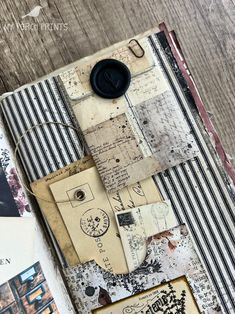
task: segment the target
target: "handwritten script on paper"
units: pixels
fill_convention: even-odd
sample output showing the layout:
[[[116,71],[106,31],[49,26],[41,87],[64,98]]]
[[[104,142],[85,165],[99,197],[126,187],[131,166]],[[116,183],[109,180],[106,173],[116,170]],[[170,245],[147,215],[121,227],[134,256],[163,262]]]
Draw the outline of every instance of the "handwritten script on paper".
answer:
[[[134,183],[139,180],[136,178],[140,177],[144,179],[151,176],[153,168],[157,168],[157,164],[150,157],[148,161],[150,172],[146,166],[144,170],[141,166],[144,156],[139,141],[137,143],[135,135],[128,121],[127,115],[122,114],[95,127],[88,129],[84,134],[103,182],[106,188],[109,192],[113,192],[119,189]]]
[[[68,79],[77,76],[74,92],[76,96],[76,101],[71,102],[76,118],[84,135],[89,148],[106,189],[109,192],[114,192],[122,188],[135,183],[166,169],[177,165],[196,156],[198,151],[193,137],[177,98],[159,61],[153,53],[151,46],[146,39],[143,43],[148,62],[143,58],[136,58],[126,46],[110,52],[111,57],[122,61],[132,69],[132,78],[130,86],[127,92],[124,96],[112,100],[104,99],[91,93],[91,89],[89,81],[89,75],[94,64],[108,55],[90,58],[82,63],[78,67],[73,69],[74,73],[61,75],[66,91],[71,94],[73,84],[71,79],[68,84]]]
[[[200,314],[199,310],[186,278],[187,277],[179,277],[179,278],[169,282],[140,293],[140,294],[132,296],[120,302],[115,303],[108,306],[104,308],[100,308],[92,312],[95,314],[121,314],[128,314],[132,313],[139,314],[164,313],[178,314],[181,313],[196,314]]]
[[[81,129],[83,131],[100,123],[106,121],[119,115],[128,112],[129,104],[125,97],[120,97],[116,99],[111,100],[98,97],[94,94],[89,97],[85,97],[75,102],[71,103],[74,113]],[[163,74],[159,68],[160,67],[154,67],[154,68],[132,79],[130,88],[127,92],[127,97],[131,99],[132,106],[142,102],[146,99],[152,98],[168,89],[168,87],[164,78]]]
[[[124,273],[128,272],[126,262],[115,219],[114,212],[138,206],[152,203],[162,200],[159,194],[152,177],[123,189],[116,193],[107,193],[104,188],[96,167],[93,167],[82,172],[53,184],[49,186],[59,209],[81,263],[94,259],[103,268],[115,273]],[[74,201],[74,194],[81,190],[85,196],[81,201]],[[58,203],[62,200],[68,200],[68,202],[62,203]]]
[[[143,263],[147,253],[147,239],[152,236],[164,230],[167,230],[174,227],[177,223],[173,210],[171,207],[170,201],[164,201],[156,203],[142,206],[115,213],[119,232],[127,263],[129,272],[131,272],[138,268]]]
[[[84,131],[85,138],[87,142],[107,191],[112,192],[143,179],[153,174],[174,166],[195,156],[197,152],[194,140],[187,125],[184,117],[181,111],[177,108],[177,104],[174,96],[171,91],[165,91],[164,93],[131,107],[128,112],[106,121]]]

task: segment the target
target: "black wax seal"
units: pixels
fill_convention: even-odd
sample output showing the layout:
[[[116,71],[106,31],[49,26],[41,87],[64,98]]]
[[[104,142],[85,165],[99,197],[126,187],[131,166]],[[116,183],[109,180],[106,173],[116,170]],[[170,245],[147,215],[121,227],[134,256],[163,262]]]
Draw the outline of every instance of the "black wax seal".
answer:
[[[117,98],[123,95],[127,90],[130,84],[131,74],[127,66],[123,63],[117,60],[113,59],[105,59],[98,62],[93,68],[91,72],[90,79],[91,86],[95,93],[104,98],[112,99]]]

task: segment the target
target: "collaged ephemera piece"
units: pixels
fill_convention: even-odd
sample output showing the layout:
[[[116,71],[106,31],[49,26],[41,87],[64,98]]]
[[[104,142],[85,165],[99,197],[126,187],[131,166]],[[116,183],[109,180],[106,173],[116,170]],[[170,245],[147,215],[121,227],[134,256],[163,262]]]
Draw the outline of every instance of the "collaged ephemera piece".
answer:
[[[68,177],[94,166],[94,162],[91,156],[87,156],[79,160],[36,181],[30,184],[32,190],[36,196],[39,205],[54,235],[67,262],[70,266],[74,266],[81,262],[80,261],[72,242],[62,217],[58,208],[55,202],[52,194],[49,188],[50,184],[60,181]]]
[[[174,228],[151,237],[149,241],[146,259],[140,267],[133,272],[126,275],[115,275],[104,270],[93,261],[71,268],[65,269],[65,273],[70,290],[76,305],[79,312],[87,314],[93,310],[108,304],[118,301],[156,286],[163,282],[172,280],[185,275],[198,305],[199,309],[202,314],[215,313],[222,313],[214,290],[210,284],[206,273],[197,255],[187,229],[185,225],[181,225]]]
[[[129,108],[128,112],[117,116],[84,131],[84,135],[107,191],[112,192],[146,178],[154,174],[179,164],[193,157],[197,152],[194,140],[186,123],[183,114],[178,107],[175,97],[170,89],[155,97]]]
[[[143,262],[146,256],[147,250],[147,239],[152,236],[164,230],[167,230],[177,225],[176,218],[173,211],[171,207],[170,201],[165,201],[156,203],[138,207],[115,213],[119,233],[124,251],[129,272],[131,272],[138,268]]]
[[[92,93],[89,78],[91,70],[95,63],[109,55],[102,55],[91,57],[78,64],[73,73],[65,72],[60,75],[66,91],[70,96],[72,108],[95,162],[107,192],[113,192],[142,180],[152,175],[179,164],[194,157],[199,152],[178,101],[162,68],[154,54],[147,38],[143,42],[146,57],[147,58],[136,58],[126,46],[110,52],[111,58],[121,60],[129,66],[132,74],[132,79],[130,87],[124,96],[111,100],[104,99]],[[146,64],[146,59],[150,62]]]
[[[126,97],[121,97],[112,100],[99,97],[95,94],[89,97],[85,97],[77,101],[71,102],[72,107],[76,118],[82,131],[86,130],[121,114],[128,112],[130,104],[127,100],[131,99],[131,105],[135,106],[135,105],[143,102],[147,99],[153,98],[169,89],[167,83],[159,66],[155,66],[145,72],[141,73],[141,75],[132,78],[131,84],[127,92]]]
[[[187,280],[184,276],[171,281],[165,283],[136,295],[134,295],[126,299],[107,306],[93,311],[94,314],[117,314],[124,313],[122,314],[139,313],[166,313],[177,314],[181,313],[196,314],[200,314],[198,307]]]
[[[161,201],[161,197],[152,178],[147,179],[123,189],[116,193],[111,194],[106,192],[103,185],[96,167],[94,167],[50,185],[51,190],[67,229],[74,247],[81,262],[86,262],[94,259],[100,266],[109,271],[115,273],[127,273],[128,269],[118,231],[114,213],[129,208]],[[68,202],[59,203],[63,200],[67,200]],[[76,194],[80,200],[75,200]]]

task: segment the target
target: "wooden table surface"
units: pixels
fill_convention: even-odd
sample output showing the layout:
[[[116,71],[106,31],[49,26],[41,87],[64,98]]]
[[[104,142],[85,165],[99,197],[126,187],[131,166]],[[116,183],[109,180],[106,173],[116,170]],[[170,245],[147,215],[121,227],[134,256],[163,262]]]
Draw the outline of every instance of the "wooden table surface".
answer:
[[[170,29],[175,30],[189,66],[207,110],[211,113],[213,121],[220,135],[227,152],[231,157],[235,157],[235,108],[234,104],[235,90],[235,63],[234,59],[235,37],[235,0],[78,0],[5,0],[0,2],[0,93],[12,90],[22,85],[38,78],[58,68],[109,45],[149,29],[164,21]],[[38,5],[42,7],[38,16],[21,18]]]

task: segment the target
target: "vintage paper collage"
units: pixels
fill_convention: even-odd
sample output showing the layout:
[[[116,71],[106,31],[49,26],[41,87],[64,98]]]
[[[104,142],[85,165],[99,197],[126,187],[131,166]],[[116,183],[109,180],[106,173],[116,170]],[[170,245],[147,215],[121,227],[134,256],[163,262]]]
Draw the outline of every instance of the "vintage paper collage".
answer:
[[[179,108],[177,100],[170,87],[168,82],[159,66],[154,64],[154,59],[150,51],[147,40],[145,43],[146,50],[153,66],[142,70],[137,76],[133,76],[131,85],[126,95],[121,97],[116,100],[107,100],[94,95],[87,96],[82,99],[72,102],[74,112],[85,138],[96,165],[107,191],[112,192],[146,178],[156,173],[176,165],[193,157],[197,154],[197,151],[194,140],[186,123],[185,118]],[[83,86],[81,76],[77,75],[77,90]],[[68,84],[67,78],[70,73],[66,73],[60,77],[65,83],[65,89]],[[83,69],[83,73],[88,79],[91,68]],[[87,78],[86,83],[87,89],[91,88]],[[71,88],[66,91],[71,95]]]
[[[28,127],[46,122],[59,122],[34,129],[21,143],[19,154],[32,189],[51,233],[52,239],[62,257],[64,274],[77,311],[84,314],[99,313],[152,313],[156,310],[192,314],[219,314],[223,312],[217,297],[218,288],[211,285],[211,273],[202,264],[193,245],[195,239],[190,239],[191,226],[179,212],[185,210],[185,216],[194,216],[193,208],[179,201],[181,194],[189,198],[194,194],[184,190],[183,186],[190,176],[194,161],[200,163],[198,156],[199,151],[193,131],[165,72],[154,54],[151,39],[143,38],[138,41],[145,50],[144,58],[136,58],[126,44],[97,57],[90,57],[53,78],[49,78],[6,97],[1,106],[15,142]],[[5,193],[0,193],[0,216],[23,216],[20,228],[14,219],[9,223],[6,217],[0,219],[0,228],[4,234],[0,242],[0,314],[19,313],[21,307],[25,313],[47,314],[56,313],[65,300],[56,301],[66,290],[55,289],[57,282],[52,280],[52,294],[38,262],[21,272],[34,262],[33,236],[35,224],[34,218],[24,218],[31,215],[23,190],[10,159],[9,151],[1,144],[4,140],[0,130],[0,184]],[[93,67],[98,61],[105,58],[113,58],[124,62],[130,70],[132,78],[130,86],[125,95],[117,99],[104,99],[94,94],[90,84],[90,74]],[[6,239],[11,225],[11,230],[24,230],[16,232],[17,238]],[[209,220],[205,238],[215,230],[210,227],[211,217],[204,217]],[[201,170],[196,193],[198,193],[204,172],[204,163]],[[218,269],[227,263],[226,257],[219,265],[214,255],[214,263]],[[162,171],[172,168],[175,173],[167,179],[167,173]],[[204,202],[202,193],[197,195],[197,203]],[[151,176],[160,172],[165,181]],[[179,188],[172,183],[176,176],[179,181]],[[194,189],[194,178],[190,180],[190,189]],[[73,308],[63,307],[69,313],[73,313]],[[180,174],[179,164],[185,166]],[[184,165],[189,159],[192,164]],[[22,257],[21,251],[28,252]],[[202,242],[202,232],[198,241]],[[178,225],[179,221],[187,224]],[[14,271],[9,270],[14,265]],[[83,157],[85,153],[91,154]]]
[[[96,167],[92,167],[88,169],[72,176],[50,185],[50,188],[64,221],[74,246],[79,258],[82,263],[95,259],[98,264],[105,269],[111,272],[118,273],[127,273],[128,270],[115,219],[115,212],[141,205],[149,204],[162,200],[152,178],[150,178],[123,189],[116,193],[109,194],[105,190]],[[84,199],[76,200],[76,193],[84,193]]]
[[[67,281],[79,312],[85,314],[90,312],[95,309],[129,297],[148,289],[159,285],[163,282],[166,282],[185,275],[189,284],[200,311],[202,314],[215,313],[222,313],[213,289],[209,281],[206,273],[197,255],[187,229],[185,225],[181,225],[172,229],[163,232],[149,238],[147,254],[146,259],[138,269],[126,275],[115,275],[98,266],[96,262],[93,261],[65,270]]]
[[[128,314],[159,313],[172,313],[170,314],[187,313],[200,314],[200,313],[191,290],[186,278],[187,277],[181,277],[169,282],[140,293],[123,300],[102,308],[93,311],[94,314],[121,314]]]

